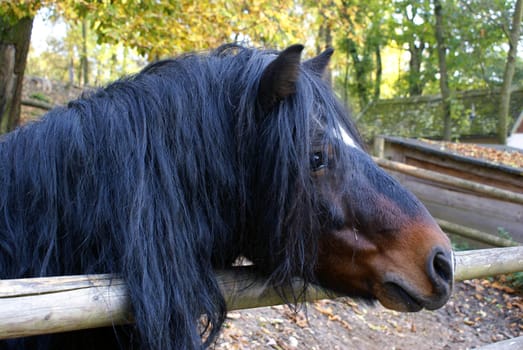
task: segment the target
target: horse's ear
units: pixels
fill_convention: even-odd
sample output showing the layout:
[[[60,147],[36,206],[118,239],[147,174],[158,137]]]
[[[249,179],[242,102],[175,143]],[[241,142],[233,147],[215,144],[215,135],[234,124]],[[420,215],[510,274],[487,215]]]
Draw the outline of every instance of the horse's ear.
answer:
[[[304,45],[292,45],[280,53],[277,58],[268,65],[263,72],[260,80],[258,94],[258,100],[263,110],[268,111],[284,98],[296,92],[296,83],[298,79],[301,54]]]
[[[304,62],[303,65],[308,69],[315,73],[321,77],[325,72],[329,63],[331,57],[334,51],[335,50],[331,48],[327,48],[327,49],[317,56]]]

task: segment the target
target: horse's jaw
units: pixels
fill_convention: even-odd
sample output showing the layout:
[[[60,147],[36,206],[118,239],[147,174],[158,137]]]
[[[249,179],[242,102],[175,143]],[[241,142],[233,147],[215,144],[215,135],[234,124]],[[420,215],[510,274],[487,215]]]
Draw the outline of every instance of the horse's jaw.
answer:
[[[441,307],[450,299],[453,283],[453,255],[447,238],[436,226],[424,227],[423,235],[426,239],[420,240],[414,238],[410,241],[392,242],[386,249],[366,238],[366,236],[351,229],[347,229],[326,234],[320,242],[320,251],[317,270],[317,277],[321,285],[342,294],[369,299],[376,299],[386,308],[403,312],[415,312],[424,309],[433,310]]]

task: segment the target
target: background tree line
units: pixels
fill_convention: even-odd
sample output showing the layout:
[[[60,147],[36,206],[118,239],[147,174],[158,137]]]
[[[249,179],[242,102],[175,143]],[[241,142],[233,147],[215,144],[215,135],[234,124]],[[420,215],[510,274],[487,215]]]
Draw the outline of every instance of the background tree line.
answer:
[[[448,114],[442,121],[444,138],[450,138],[450,101],[456,92],[478,88],[503,88],[508,92],[500,99],[498,132],[502,143],[507,134],[507,114],[502,107],[512,87],[521,83],[523,76],[522,59],[517,57],[517,45],[520,40],[521,0],[394,0],[385,2],[376,0],[283,0],[276,2],[269,0],[237,1],[233,0],[123,1],[67,0],[0,0],[0,132],[8,131],[18,124],[21,82],[26,66],[32,22],[38,10],[52,20],[64,20],[68,29],[64,39],[51,42],[47,51],[30,56],[30,65],[26,70],[31,74],[45,74],[52,78],[83,84],[102,84],[130,71],[135,71],[149,61],[190,51],[208,49],[227,42],[239,42],[254,46],[282,48],[296,42],[305,43],[311,55],[330,45],[337,50],[332,67],[330,80],[342,99],[347,100],[356,112],[362,111],[371,103],[381,98],[416,96],[441,93]]]

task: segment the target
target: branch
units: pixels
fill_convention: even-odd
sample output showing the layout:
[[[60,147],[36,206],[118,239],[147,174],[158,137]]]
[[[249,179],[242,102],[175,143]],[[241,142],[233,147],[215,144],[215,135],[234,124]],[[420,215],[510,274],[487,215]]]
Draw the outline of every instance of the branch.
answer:
[[[39,108],[45,110],[50,110],[54,108],[55,106],[51,104],[44,102],[28,99],[22,99],[21,101],[22,105]]]

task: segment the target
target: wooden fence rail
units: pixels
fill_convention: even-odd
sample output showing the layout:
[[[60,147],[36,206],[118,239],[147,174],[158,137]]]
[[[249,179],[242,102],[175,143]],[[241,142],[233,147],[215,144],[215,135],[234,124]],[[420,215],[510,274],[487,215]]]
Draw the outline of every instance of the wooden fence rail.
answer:
[[[434,181],[440,183],[459,187],[463,189],[474,191],[478,193],[484,194],[494,198],[519,204],[523,204],[523,194],[518,193],[490,186],[444,174],[433,171],[420,168],[406,164],[385,159],[373,157],[376,163],[383,168],[399,172],[419,178]]]
[[[109,275],[87,275],[38,278],[11,280],[0,280],[0,339],[51,333],[131,323],[133,319],[130,310],[127,291],[123,279]],[[233,310],[282,304],[282,299],[264,280],[256,277],[250,267],[240,267],[225,271],[218,271],[217,275],[229,309]],[[459,252],[455,254],[456,267],[455,272],[456,280],[462,280],[512,272],[523,271],[523,247],[510,247]],[[301,301],[309,301],[327,298],[332,298],[337,296],[318,287],[313,286]],[[294,289],[301,282],[297,280]],[[293,289],[290,285],[288,293]]]
[[[445,233],[451,233],[483,243],[496,247],[508,247],[521,245],[519,243],[512,240],[499,237],[495,235],[484,232],[460,225],[440,219],[436,218],[438,224]]]
[[[437,219],[438,224],[445,232],[461,236],[473,241],[496,247],[508,247],[522,244],[523,240],[519,216],[522,211],[523,199],[523,193],[516,192],[488,185],[439,172],[425,169],[415,166],[382,158],[373,158],[384,169],[416,179],[404,181],[403,185],[408,188],[423,201],[429,210]],[[505,239],[494,234],[495,230],[490,227],[483,231],[476,228],[468,227],[479,214],[483,214],[487,217],[496,219],[489,222],[490,226],[494,222],[498,223],[498,228],[510,226],[509,232],[514,239]],[[499,206],[498,211],[490,212],[493,206],[501,204],[507,210],[503,214]],[[457,202],[455,193],[475,202],[467,202],[461,198]],[[451,196],[436,195],[439,191]],[[461,224],[453,221],[457,219],[465,223]],[[383,146],[376,142],[377,149]],[[503,217],[507,222],[499,222]]]

